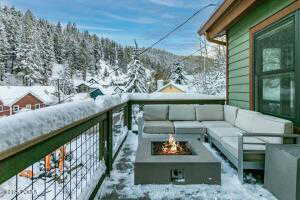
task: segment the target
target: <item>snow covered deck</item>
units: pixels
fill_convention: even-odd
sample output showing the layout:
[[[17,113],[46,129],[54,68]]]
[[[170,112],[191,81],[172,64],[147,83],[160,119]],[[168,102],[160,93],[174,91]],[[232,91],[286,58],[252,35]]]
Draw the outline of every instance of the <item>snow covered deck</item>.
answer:
[[[113,163],[119,152],[119,148],[132,125],[133,115],[137,112],[132,112],[135,104],[152,104],[159,103],[182,104],[195,104],[218,103],[224,104],[224,98],[204,95],[190,94],[124,94],[120,96],[100,96],[95,101],[87,100],[61,104],[49,107],[22,113],[0,119],[0,199],[30,199],[34,200],[39,198],[52,199],[84,199],[94,197],[104,178],[111,172]],[[125,165],[124,171],[128,171],[130,163],[119,161],[119,165]],[[135,156],[132,152],[129,157]],[[114,167],[120,168],[116,163]],[[123,152],[127,149],[125,145]]]
[[[109,200],[114,199],[137,199],[154,200],[185,199],[190,200],[194,199],[213,200],[219,199],[226,200],[277,200],[274,196],[266,190],[263,187],[259,179],[256,179],[249,174],[247,178],[251,180],[251,184],[242,184],[238,179],[237,171],[231,166],[229,162],[222,157],[218,152],[213,149],[206,143],[207,148],[221,161],[222,167],[222,181],[221,185],[152,185],[134,185],[134,174],[133,163],[135,159],[135,156],[138,143],[138,136],[130,132],[126,141],[121,150],[121,151],[116,160],[113,167],[110,178],[107,178],[102,185],[97,195],[97,199]]]

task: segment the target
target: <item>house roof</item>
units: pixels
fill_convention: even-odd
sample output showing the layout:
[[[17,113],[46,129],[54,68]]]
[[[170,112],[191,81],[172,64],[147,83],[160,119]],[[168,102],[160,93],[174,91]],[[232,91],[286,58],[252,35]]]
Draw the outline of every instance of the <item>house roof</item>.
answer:
[[[212,39],[216,37],[224,35],[226,30],[233,24],[241,17],[244,15],[259,2],[260,3],[264,1],[265,0],[224,0],[224,1],[219,7],[211,16],[200,28],[198,31],[199,36],[200,35],[206,35],[207,39]]]
[[[195,92],[190,86],[186,85],[180,85],[173,82],[169,82],[169,83],[160,88],[155,91],[156,92],[160,92],[164,89],[170,86],[172,86],[182,91],[182,92],[189,93],[193,93]]]
[[[55,103],[57,99],[53,94],[55,91],[55,87],[51,86],[0,86],[0,99],[4,105],[10,106],[12,105],[22,98],[28,94],[31,94],[40,100],[47,105]]]

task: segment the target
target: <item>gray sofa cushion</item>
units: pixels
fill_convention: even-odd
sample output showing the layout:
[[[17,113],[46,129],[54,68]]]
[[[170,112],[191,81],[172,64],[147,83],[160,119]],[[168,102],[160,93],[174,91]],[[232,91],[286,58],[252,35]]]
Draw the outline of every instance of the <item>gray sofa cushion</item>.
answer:
[[[203,126],[200,122],[196,121],[175,121],[173,122],[175,130],[175,134],[204,134],[206,132],[206,128],[204,127]]]
[[[194,121],[195,119],[195,109],[194,105],[169,105],[169,120],[172,121]]]
[[[224,120],[224,116],[223,105],[199,105],[195,107],[196,111],[196,120],[201,121],[220,121]]]
[[[222,137],[221,140],[221,142],[224,148],[229,152],[236,158],[238,158],[238,137]],[[244,150],[265,150],[265,145],[253,145],[245,144],[244,146]],[[256,143],[265,144],[265,142],[254,137],[247,137],[245,138],[244,139],[244,143]]]
[[[228,105],[224,105],[224,120],[232,124],[233,125],[235,125],[235,122],[237,114],[238,108],[233,106]]]
[[[170,134],[174,133],[174,127],[172,122],[168,121],[145,121],[144,124],[143,132],[145,133],[152,134]]]
[[[244,131],[240,129],[235,127],[225,128],[214,128],[212,127],[207,129],[209,135],[216,140],[220,142],[221,142],[221,138],[226,137],[237,137],[242,135],[245,131]]]
[[[170,106],[161,104],[162,105],[145,105],[144,108],[144,117],[145,121],[161,121],[168,120],[168,111],[169,107]]]
[[[248,110],[240,109],[239,108],[237,115],[236,121],[235,122],[235,126],[241,129],[251,133],[255,127],[254,124],[254,119],[260,114],[257,112]]]
[[[226,128],[224,127],[230,128],[235,127],[229,123],[225,121],[202,121],[201,124],[207,128],[211,128],[209,127],[216,128]]]
[[[255,125],[252,131],[254,133],[274,134],[282,135],[285,134],[292,134],[293,130],[293,125],[291,121],[271,116],[267,115],[264,115],[260,113],[260,114],[255,117],[253,121]],[[267,142],[272,143],[282,143],[282,138],[278,137],[260,137],[260,139],[262,139]]]

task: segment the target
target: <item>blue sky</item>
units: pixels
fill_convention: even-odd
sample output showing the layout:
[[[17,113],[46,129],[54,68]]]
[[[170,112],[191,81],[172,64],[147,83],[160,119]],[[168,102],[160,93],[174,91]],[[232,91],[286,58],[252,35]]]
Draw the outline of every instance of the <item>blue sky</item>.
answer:
[[[159,39],[163,35],[190,16],[198,9],[211,3],[219,3],[223,0],[4,0],[1,4],[7,4],[23,10],[31,9],[36,16],[45,18],[54,23],[61,22],[65,24],[68,22],[75,22],[80,30],[87,30],[100,36],[108,37],[124,45],[133,45],[133,40],[136,39],[139,45],[146,47]],[[199,44],[198,36],[196,33],[201,24],[208,18],[215,9],[213,6],[205,10],[174,34],[155,47],[167,50],[173,53],[183,55],[188,55],[198,48]]]

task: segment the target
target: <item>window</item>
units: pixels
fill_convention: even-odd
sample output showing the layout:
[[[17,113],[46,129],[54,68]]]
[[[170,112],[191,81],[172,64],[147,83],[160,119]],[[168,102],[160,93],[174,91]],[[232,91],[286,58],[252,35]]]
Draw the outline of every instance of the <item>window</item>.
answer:
[[[27,104],[26,107],[26,109],[31,109],[31,104]]]
[[[35,109],[40,109],[40,104],[36,104],[35,107]]]
[[[19,105],[14,105],[13,108],[13,112],[17,113],[18,111],[19,113]]]
[[[3,109],[3,105],[0,105],[0,112],[3,112],[4,108]]]
[[[296,113],[295,92],[295,21],[294,16],[292,16],[274,24],[255,34],[254,39],[254,61],[255,65],[256,101],[256,107],[260,112],[290,119],[295,118]]]

